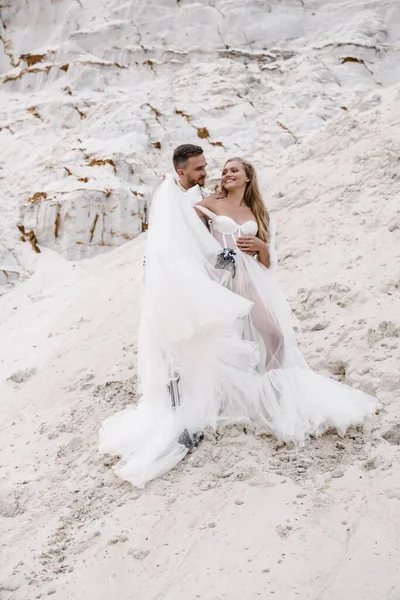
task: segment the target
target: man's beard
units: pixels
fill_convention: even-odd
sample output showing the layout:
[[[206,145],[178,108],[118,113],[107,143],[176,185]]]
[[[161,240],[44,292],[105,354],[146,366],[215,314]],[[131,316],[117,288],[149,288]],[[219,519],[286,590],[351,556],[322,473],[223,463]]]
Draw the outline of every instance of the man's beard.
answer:
[[[187,177],[187,181],[189,188],[196,186],[194,185],[199,185],[199,187],[203,187],[205,184],[205,178],[203,178],[197,181],[191,178],[192,177]]]

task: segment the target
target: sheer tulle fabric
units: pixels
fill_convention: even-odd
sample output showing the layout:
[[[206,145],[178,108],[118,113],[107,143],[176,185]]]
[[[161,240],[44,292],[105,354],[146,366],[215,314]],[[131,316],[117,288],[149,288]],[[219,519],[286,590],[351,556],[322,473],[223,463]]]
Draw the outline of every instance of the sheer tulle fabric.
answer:
[[[245,424],[258,433],[273,434],[282,441],[303,445],[311,434],[318,435],[333,427],[343,436],[349,426],[360,423],[375,410],[376,401],[360,391],[319,376],[308,368],[296,344],[291,310],[277,282],[275,273],[276,259],[273,243],[270,248],[273,264],[270,270],[236,248],[235,240],[242,230],[209,213],[211,234],[191,206],[202,199],[197,187],[184,194],[169,176],[159,189],[153,201],[146,253],[146,264],[139,338],[139,375],[142,387],[142,396],[137,407],[129,407],[106,420],[100,429],[100,451],[120,456],[120,460],[114,469],[121,477],[140,487],[174,467],[189,451],[178,440],[184,428],[191,432],[233,424]],[[226,242],[235,253],[235,277],[229,269],[216,268],[218,256]],[[180,404],[172,408],[168,384],[179,373]]]

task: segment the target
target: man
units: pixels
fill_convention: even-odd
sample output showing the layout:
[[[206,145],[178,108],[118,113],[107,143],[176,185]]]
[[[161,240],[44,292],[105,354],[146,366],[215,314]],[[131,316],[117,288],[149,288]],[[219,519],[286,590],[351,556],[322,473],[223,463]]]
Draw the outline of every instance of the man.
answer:
[[[179,146],[174,150],[173,157],[173,164],[179,179],[176,184],[185,192],[198,184],[204,198],[205,195],[202,189],[205,184],[207,173],[206,168],[207,164],[202,147],[191,144],[184,144]],[[190,451],[198,446],[204,436],[203,432],[195,432],[191,436],[186,428],[180,436],[178,441]],[[180,392],[179,387],[180,375],[176,371],[172,376],[168,386],[171,401],[171,405],[173,409],[180,405]]]
[[[203,198],[205,194],[202,188],[204,187],[207,174],[206,168],[207,164],[202,147],[191,144],[184,144],[179,146],[174,150],[173,157],[173,164],[179,179],[176,184],[185,192],[196,185],[199,185]],[[146,260],[144,256],[143,263],[143,269],[145,266]],[[162,178],[165,179],[165,174]]]
[[[191,144],[184,144],[179,146],[174,150],[173,157],[173,164],[176,172],[179,178],[178,185],[184,192],[196,185],[199,185],[200,189],[204,187],[207,174],[206,168],[207,164],[202,148],[199,146]]]

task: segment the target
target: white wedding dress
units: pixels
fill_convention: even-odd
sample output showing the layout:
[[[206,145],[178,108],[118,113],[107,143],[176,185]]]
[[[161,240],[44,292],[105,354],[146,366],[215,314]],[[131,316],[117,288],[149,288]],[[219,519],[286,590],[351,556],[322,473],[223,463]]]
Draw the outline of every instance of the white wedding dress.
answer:
[[[100,451],[119,456],[120,460],[114,468],[121,477],[140,487],[174,467],[189,451],[182,439],[185,429],[190,438],[199,431],[224,425],[243,424],[257,433],[273,434],[280,440],[302,446],[310,435],[319,435],[331,428],[343,436],[349,426],[359,424],[376,409],[376,400],[360,391],[321,376],[310,370],[296,344],[292,312],[277,282],[274,243],[270,245],[272,264],[269,270],[254,258],[241,252],[235,245],[239,234],[257,234],[257,223],[251,220],[243,224],[201,209],[208,220],[208,230],[192,206],[201,200],[199,187],[183,194],[170,175],[159,189],[153,201],[146,253],[146,265],[139,336],[138,370],[143,393],[138,406],[130,406],[103,422],[100,432]]]

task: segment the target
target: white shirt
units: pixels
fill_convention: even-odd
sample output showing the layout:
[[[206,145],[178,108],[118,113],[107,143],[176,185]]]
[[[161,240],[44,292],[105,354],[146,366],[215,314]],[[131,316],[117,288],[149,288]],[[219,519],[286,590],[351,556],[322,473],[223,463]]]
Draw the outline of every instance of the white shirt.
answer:
[[[199,186],[194,186],[191,188],[187,189],[181,184],[179,180],[176,181],[176,182],[179,188],[185,193],[189,193],[189,197],[192,204],[195,204],[203,199],[208,195],[209,195],[209,192]],[[195,192],[195,188],[199,191]]]

